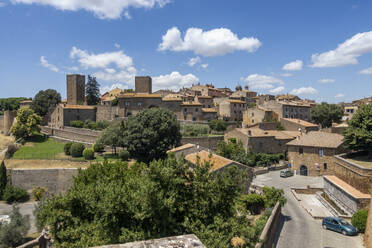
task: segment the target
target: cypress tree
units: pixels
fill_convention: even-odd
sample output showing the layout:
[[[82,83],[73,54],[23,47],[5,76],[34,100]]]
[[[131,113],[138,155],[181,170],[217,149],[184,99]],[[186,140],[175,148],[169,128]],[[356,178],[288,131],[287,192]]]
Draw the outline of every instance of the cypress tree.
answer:
[[[3,160],[0,166],[0,197],[2,197],[2,195],[5,189],[7,182],[7,180],[6,169],[5,164]]]

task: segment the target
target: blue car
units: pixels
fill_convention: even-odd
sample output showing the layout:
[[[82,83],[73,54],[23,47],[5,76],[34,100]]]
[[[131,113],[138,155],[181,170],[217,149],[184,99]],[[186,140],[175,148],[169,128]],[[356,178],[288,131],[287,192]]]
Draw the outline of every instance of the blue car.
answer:
[[[327,217],[323,219],[322,224],[323,228],[331,230],[342,233],[344,235],[357,235],[358,231],[356,227],[352,226],[352,225],[345,221],[340,218],[336,217]]]

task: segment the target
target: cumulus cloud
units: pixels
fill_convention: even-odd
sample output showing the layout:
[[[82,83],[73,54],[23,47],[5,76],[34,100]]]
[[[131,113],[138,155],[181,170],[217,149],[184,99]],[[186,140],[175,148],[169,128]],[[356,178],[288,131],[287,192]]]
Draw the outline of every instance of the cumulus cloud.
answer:
[[[57,72],[59,72],[59,69],[54,65],[49,63],[46,58],[45,56],[41,56],[40,58],[40,62],[43,67],[47,68],[52,71]]]
[[[357,64],[358,62],[357,58],[364,54],[372,52],[372,31],[368,31],[370,32],[359,33],[342,43],[338,45],[336,49],[328,51],[323,53],[317,54],[312,54],[312,59],[313,65],[312,63],[311,67],[325,68],[323,67],[337,67],[341,66]]]
[[[125,18],[129,20],[133,18],[131,16],[129,12],[130,11],[125,11],[124,14]]]
[[[290,77],[294,75],[290,73],[284,73],[280,75],[284,77]]]
[[[311,87],[300,87],[302,88],[293,89],[291,92],[291,94],[297,95],[310,94],[317,94],[318,92],[317,90]]]
[[[177,90],[183,87],[189,87],[193,84],[199,82],[199,78],[192,74],[188,74],[184,75],[181,74],[177,71],[175,71],[169,74],[163,75],[162,75],[155,77],[152,78],[153,86],[154,90],[162,89],[166,89]]]
[[[285,90],[285,87],[281,86],[280,86],[278,87],[277,87],[273,89],[270,90],[270,93],[277,94]]]
[[[118,48],[119,50],[120,46],[118,43],[117,43],[114,43],[115,48]]]
[[[207,64],[201,64],[201,67],[205,69],[210,65]]]
[[[253,89],[270,89],[274,88],[274,85],[277,84],[283,84],[283,81],[277,78],[271,76],[256,74],[252,74],[244,78],[242,78],[243,81],[248,83],[249,87]]]
[[[103,94],[116,88],[123,89],[128,89],[128,85],[126,85],[119,83],[114,83],[116,84],[112,84],[111,86],[104,86],[100,88],[100,93]]]
[[[361,74],[364,74],[369,75],[367,74],[372,74],[372,67],[368,67],[370,68],[367,68],[358,72]]]
[[[323,84],[330,83],[334,83],[335,81],[335,79],[325,78],[323,79],[318,80],[319,83],[325,83]]]
[[[335,94],[335,98],[343,98],[345,95],[341,93],[340,93],[336,95]]]
[[[237,35],[231,32],[231,30],[224,28],[213,29],[208,31],[204,31],[199,28],[189,28],[186,33],[183,39],[182,39],[180,30],[176,27],[173,27],[166,32],[166,34],[162,36],[162,43],[159,45],[158,50],[163,51],[167,50],[174,51],[192,51],[196,54],[206,56],[215,56],[224,55],[239,50],[250,52],[254,52],[261,46],[261,42],[257,38],[251,37],[244,37],[239,39]]]
[[[191,68],[192,67],[196,64],[201,62],[201,60],[199,56],[192,58],[189,59],[188,64]]]
[[[284,65],[282,69],[284,70],[291,71],[295,71],[302,70],[303,64],[302,60],[298,60],[294,61]]]
[[[153,8],[157,6],[162,7],[171,1],[169,0],[10,0],[14,4],[35,4],[51,6],[57,9],[62,10],[74,11],[83,10],[89,11],[94,13],[98,18],[103,19],[117,19],[121,17],[124,11],[124,15],[127,19],[130,15],[126,12],[128,8],[144,8],[149,9]]]
[[[7,5],[3,2],[0,2],[0,7],[3,7]]]

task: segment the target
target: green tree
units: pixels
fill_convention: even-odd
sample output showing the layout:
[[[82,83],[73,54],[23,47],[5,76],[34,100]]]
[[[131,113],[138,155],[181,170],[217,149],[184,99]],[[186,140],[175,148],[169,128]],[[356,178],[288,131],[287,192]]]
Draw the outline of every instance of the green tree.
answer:
[[[24,242],[24,238],[28,231],[30,227],[30,225],[29,216],[23,216],[20,214],[19,207],[18,207],[14,205],[12,209],[12,211],[10,215],[10,223],[6,223],[0,224],[0,244],[5,246],[6,247],[15,247],[20,245]]]
[[[7,184],[7,176],[6,169],[4,161],[1,162],[0,171],[0,199],[2,199],[2,195],[3,195],[5,188]]]
[[[18,110],[17,114],[16,121],[11,128],[10,132],[16,137],[16,139],[22,138],[25,139],[32,136],[33,135],[40,132],[40,125],[42,120],[41,117],[34,113],[34,110],[33,110],[29,108],[23,108]]]
[[[368,210],[366,209],[361,209],[359,210],[353,214],[352,219],[351,221],[353,226],[355,226],[358,230],[359,232],[363,233],[365,232],[368,215]]]
[[[88,75],[88,82],[87,82],[85,91],[86,93],[86,100],[88,105],[97,105],[100,101],[100,95],[99,86],[100,86],[95,77]]]
[[[311,109],[311,117],[314,122],[321,125],[324,128],[330,127],[334,122],[338,124],[341,120],[343,115],[343,111],[342,107],[336,104],[329,104],[325,102],[320,103],[322,104],[316,106]]]
[[[20,106],[20,102],[26,100],[30,100],[29,98],[21,97],[14,97],[10,98],[1,98],[0,101],[0,111],[3,110],[18,110]]]
[[[166,109],[156,108],[152,108],[141,111],[134,117],[129,118],[126,129],[125,138],[125,145],[130,154],[139,161],[148,162],[157,159],[166,157],[166,151],[179,144],[181,139],[180,126],[173,112]]]
[[[358,111],[356,112],[348,123],[348,127],[346,129],[344,133],[345,147],[352,150],[363,150],[367,152],[370,158],[372,158],[372,103],[367,105],[362,105]]]
[[[219,132],[224,131],[227,129],[227,125],[226,121],[222,120],[211,120],[208,124],[211,129]]]
[[[46,91],[42,90],[38,92],[35,96],[31,105],[31,107],[35,112],[37,114],[40,116],[45,116],[48,112],[49,108],[50,108],[56,105],[61,102],[61,95],[56,90],[52,89],[47,89]]]
[[[268,187],[264,186],[263,189],[265,201],[265,207],[270,208],[270,207],[274,207],[277,202],[279,201],[281,206],[284,206],[287,200],[286,199],[284,196],[284,191],[281,189],[277,189],[273,187]]]
[[[122,123],[114,123],[105,129],[104,130],[98,139],[96,143],[99,144],[109,146],[111,147],[114,154],[116,154],[116,151],[117,147],[123,147],[125,129],[124,122],[120,122]]]

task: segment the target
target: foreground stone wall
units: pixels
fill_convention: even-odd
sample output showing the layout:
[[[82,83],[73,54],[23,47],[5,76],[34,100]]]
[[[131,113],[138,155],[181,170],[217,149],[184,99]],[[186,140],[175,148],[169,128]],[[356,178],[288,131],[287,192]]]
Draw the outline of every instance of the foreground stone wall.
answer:
[[[215,151],[217,150],[217,146],[219,142],[224,140],[224,136],[215,136],[211,137],[183,137],[181,141],[182,145],[188,144],[189,143],[198,145],[201,147],[209,149],[213,151]]]
[[[271,214],[261,234],[260,238],[261,242],[257,244],[256,244],[255,248],[266,248],[272,247],[273,242],[280,223],[281,217],[281,206],[279,202],[277,202],[273,209]]]
[[[9,169],[8,171],[10,179],[12,185],[22,188],[30,192],[33,188],[40,187],[46,187],[49,193],[56,194],[66,192],[73,184],[73,177],[78,175],[78,168],[54,168],[52,169]]]
[[[371,202],[369,207],[369,211],[368,216],[366,227],[364,238],[364,243],[366,248],[372,248],[372,202]]]

